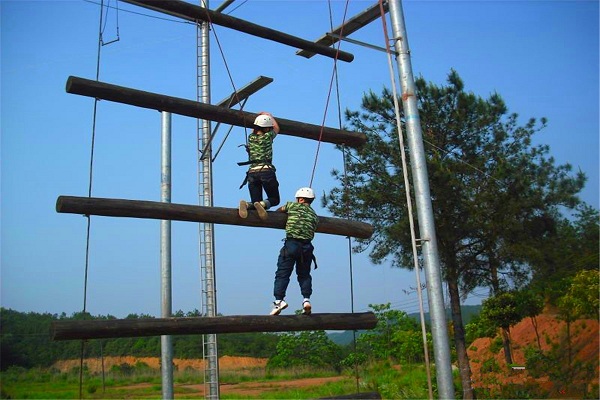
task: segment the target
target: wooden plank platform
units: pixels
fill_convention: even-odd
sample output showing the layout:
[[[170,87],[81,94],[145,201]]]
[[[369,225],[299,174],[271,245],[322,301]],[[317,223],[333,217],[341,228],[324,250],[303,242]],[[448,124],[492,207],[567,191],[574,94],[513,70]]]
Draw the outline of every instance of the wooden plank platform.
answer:
[[[56,212],[65,213],[119,217],[143,218],[165,220],[172,220],[246,226],[266,228],[285,229],[288,214],[267,210],[268,218],[265,222],[259,218],[255,211],[249,211],[247,219],[240,218],[236,208],[211,207],[147,201],[118,199],[66,196],[59,196],[56,205]],[[361,222],[338,218],[319,216],[319,222],[316,232],[321,233],[354,237],[365,239],[370,238],[374,230],[371,225]]]
[[[190,117],[209,120],[242,127],[252,127],[257,114],[199,102],[130,88],[93,80],[71,76],[67,79],[66,88],[66,93],[81,95],[160,111],[169,112]],[[280,128],[279,134],[292,136],[336,144],[343,144],[355,148],[362,146],[366,141],[366,135],[362,133],[294,121],[275,116]]]
[[[52,340],[60,341],[65,340],[153,336],[168,335],[211,334],[261,332],[276,332],[322,330],[348,330],[373,329],[377,323],[377,319],[374,313],[370,312],[363,313],[326,313],[306,315],[259,315],[204,317],[129,319],[99,320],[81,320],[55,321],[51,323],[50,332]]]

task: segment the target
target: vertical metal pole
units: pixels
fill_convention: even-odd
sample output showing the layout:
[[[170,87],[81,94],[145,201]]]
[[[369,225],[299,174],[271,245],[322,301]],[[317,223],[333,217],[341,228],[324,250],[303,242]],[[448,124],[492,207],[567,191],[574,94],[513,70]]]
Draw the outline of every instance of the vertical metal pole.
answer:
[[[411,162],[419,227],[422,243],[422,250],[427,286],[435,359],[437,372],[438,396],[444,399],[454,399],[451,362],[447,326],[444,308],[444,304],[440,266],[427,169],[420,120],[415,92],[415,87],[410,58],[410,54],[401,1],[397,0],[389,0],[389,9],[401,82],[403,105],[408,142],[411,158]]]
[[[104,394],[105,392],[105,366],[103,352],[103,342],[101,339],[100,344],[101,360],[102,378],[102,389]]]
[[[161,238],[160,242],[161,274],[161,317],[167,318],[172,316],[172,302],[171,255],[171,220],[161,220],[160,233]],[[171,113],[166,112],[162,112],[161,147],[161,202],[171,203]],[[161,335],[161,365],[162,391],[163,399],[173,399],[173,354],[172,337],[167,335]]]
[[[200,225],[200,261],[205,266],[202,268],[204,316],[213,317],[217,315],[216,294],[216,287],[214,247],[214,233],[213,224],[205,223]],[[199,168],[199,199],[202,206],[213,207],[213,198],[212,183],[213,179],[212,168],[212,148],[208,145],[204,159],[200,157],[200,152],[210,140],[211,134],[210,120],[199,120],[198,132]],[[197,97],[199,102],[210,104],[210,68],[209,37],[210,27],[209,23],[205,22],[198,26],[197,64],[198,70],[198,90]],[[219,399],[219,372],[217,338],[217,334],[208,334],[203,336],[203,345],[205,365],[205,389],[205,398],[212,399]],[[200,6],[208,9],[208,0],[200,0]]]

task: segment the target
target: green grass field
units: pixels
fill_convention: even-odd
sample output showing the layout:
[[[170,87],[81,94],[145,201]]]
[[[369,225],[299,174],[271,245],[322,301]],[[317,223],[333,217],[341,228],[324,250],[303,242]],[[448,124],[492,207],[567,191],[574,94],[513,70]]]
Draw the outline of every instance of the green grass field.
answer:
[[[267,372],[262,368],[237,372],[227,371],[220,374],[220,399],[311,399],[351,394],[357,392],[378,392],[385,399],[428,398],[425,370],[420,365],[405,369],[404,373],[385,365],[376,365],[363,370],[357,378],[353,370],[339,374],[329,370],[301,369],[273,371]],[[161,376],[159,370],[147,369],[129,371],[125,374],[113,371],[105,373],[105,377],[84,373],[80,386],[80,374],[76,370],[66,373],[51,370],[12,368],[0,374],[1,398],[6,399],[156,399],[162,398]],[[175,371],[173,376],[175,397],[187,399],[204,399],[203,370]],[[302,386],[297,388],[298,380],[302,380]]]

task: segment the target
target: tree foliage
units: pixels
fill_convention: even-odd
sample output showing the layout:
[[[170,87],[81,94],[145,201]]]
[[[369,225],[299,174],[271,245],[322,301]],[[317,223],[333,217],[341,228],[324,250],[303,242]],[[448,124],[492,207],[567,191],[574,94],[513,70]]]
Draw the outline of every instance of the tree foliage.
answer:
[[[467,325],[467,339],[469,344],[477,338],[484,337],[493,338],[497,336],[499,328],[509,329],[513,325],[519,322],[524,318],[528,317],[533,319],[543,312],[544,305],[543,298],[530,289],[522,289],[503,293],[487,299],[482,302],[482,306],[480,314]]]
[[[568,288],[570,281],[580,270],[598,270],[599,263],[600,221],[598,211],[585,204],[581,204],[575,208],[574,213],[557,219],[555,227],[551,233],[540,240],[537,249],[539,255],[532,260],[532,289],[545,295],[546,301],[556,306],[558,300]]]
[[[376,326],[373,330],[363,333],[358,337],[357,344],[358,352],[365,354],[372,359],[379,360],[391,360],[397,362],[420,362],[424,360],[424,351],[422,333],[418,323],[415,319],[410,317],[403,311],[391,309],[390,303],[377,305],[371,304],[369,306],[376,315],[378,322]],[[428,336],[429,343],[432,338]]]
[[[268,360],[268,367],[273,368],[287,368],[300,366],[321,367],[333,368],[337,370],[341,369],[342,353],[341,348],[330,340],[324,331],[304,331],[300,332],[286,333],[281,334],[278,341],[275,355]]]
[[[568,302],[571,304],[573,314],[579,317],[597,319],[599,318],[600,302],[598,294],[600,293],[599,286],[599,274],[598,270],[584,270],[578,272],[574,277],[568,291],[564,296],[572,299]]]
[[[573,278],[567,279],[568,283],[568,288],[565,294],[558,299],[559,318],[567,322],[572,322],[580,318],[592,318],[597,319],[599,315],[599,311],[600,301],[598,296],[599,290],[599,274],[598,270],[584,270],[578,272]]]
[[[524,316],[519,303],[519,295],[515,292],[505,292],[489,298],[483,301],[482,306],[481,317],[493,323],[495,327],[507,329],[521,321]]]
[[[500,94],[493,94],[486,100],[464,90],[464,85],[457,72],[452,70],[448,76],[448,85],[440,87],[421,78],[416,80],[418,102],[427,159],[434,214],[442,262],[445,269],[454,268],[463,294],[483,284],[498,289],[509,287],[513,281],[523,279],[522,264],[532,258],[537,244],[531,239],[541,237],[552,230],[558,207],[575,207],[578,203],[577,195],[585,181],[585,175],[580,172],[571,177],[571,165],[556,165],[546,145],[532,146],[533,136],[546,126],[547,120],[530,118],[523,127],[518,125],[518,113],[509,114]],[[380,97],[371,91],[363,97],[362,111],[347,111],[346,116],[353,128],[366,134],[368,139],[366,146],[348,153],[346,174],[336,170],[331,173],[341,183],[322,200],[334,214],[368,222],[374,226],[376,233],[369,239],[359,240],[357,250],[370,249],[371,259],[378,264],[388,259],[394,266],[412,268],[410,237],[401,159],[391,91],[384,88]],[[491,273],[493,268],[500,268],[496,273]]]
[[[497,326],[492,322],[482,316],[482,314],[480,314],[475,317],[467,324],[465,328],[466,332],[466,340],[467,344],[472,343],[475,339],[487,337],[488,338],[494,338],[497,334]]]
[[[494,294],[527,284],[531,274],[530,264],[544,257],[539,245],[541,240],[553,232],[562,208],[571,209],[579,203],[578,194],[586,180],[584,173],[573,173],[570,164],[556,165],[547,145],[533,145],[533,136],[546,126],[547,120],[531,118],[520,126],[518,113],[510,113],[500,95],[495,93],[485,99],[464,90],[464,84],[456,71],[451,70],[445,86],[428,83],[422,77],[416,80],[416,94],[426,155],[439,256],[450,299],[456,349],[464,388],[470,386],[470,369],[466,352],[463,323],[460,308],[461,298],[477,287],[489,287]],[[334,215],[371,223],[375,229],[372,237],[358,242],[357,251],[370,249],[370,258],[377,264],[389,259],[393,266],[412,268],[411,239],[399,142],[392,93],[384,88],[380,97],[372,92],[364,95],[360,111],[347,111],[346,116],[352,129],[367,134],[367,142],[362,148],[348,150],[344,172],[332,171],[340,185],[323,198],[323,202]],[[406,116],[401,112],[401,120],[406,123]]]
[[[384,360],[391,359],[398,361],[404,359],[403,352],[409,346],[405,341],[409,336],[409,332],[420,330],[416,321],[408,316],[405,312],[391,309],[390,303],[385,304],[368,304],[377,318],[377,324],[373,330],[362,334],[358,338],[358,344],[361,350],[370,355],[376,359]],[[423,346],[421,341],[418,353],[423,354]],[[411,348],[410,354],[414,357],[414,352]],[[412,344],[412,340],[408,341]]]
[[[68,316],[64,313],[60,315],[55,314],[23,313],[8,309],[0,308],[0,336],[1,365],[2,371],[12,366],[18,366],[26,368],[50,366],[58,360],[81,358],[81,341],[51,341],[49,332],[52,321],[75,319],[115,319],[115,316],[92,316],[88,313],[78,313]],[[86,341],[83,354],[84,358],[107,356],[161,357],[160,337],[147,337],[127,338],[99,339]],[[223,334],[218,336],[219,355],[244,356],[267,358],[274,354],[279,336],[271,333],[244,333],[242,334]],[[173,352],[174,358],[202,359],[203,355],[202,335],[173,335]],[[130,314],[126,318],[152,318],[147,315]],[[194,316],[196,312],[186,313],[178,311],[179,316]]]
[[[507,365],[512,364],[512,357],[510,345],[510,327],[521,321],[524,316],[524,310],[520,305],[518,292],[510,291],[498,294],[485,300],[482,305],[481,319],[489,322],[494,326],[502,329],[502,336],[505,356]]]

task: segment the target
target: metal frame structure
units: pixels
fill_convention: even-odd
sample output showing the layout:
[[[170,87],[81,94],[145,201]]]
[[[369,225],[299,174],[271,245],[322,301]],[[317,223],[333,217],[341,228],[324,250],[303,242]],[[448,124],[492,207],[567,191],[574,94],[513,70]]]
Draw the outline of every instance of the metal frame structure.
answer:
[[[389,11],[394,38],[395,52],[401,83],[403,106],[409,148],[411,155],[411,167],[415,189],[415,197],[420,231],[422,238],[418,240],[421,245],[427,283],[429,307],[431,318],[435,360],[436,360],[438,392],[440,398],[453,399],[454,395],[449,344],[444,306],[441,273],[429,184],[419,113],[415,93],[415,86],[401,0],[381,0],[366,10],[317,40],[316,44],[331,45],[341,40],[347,41],[377,50],[382,50],[378,47],[349,39],[345,37],[380,17],[382,12]],[[296,54],[309,58],[316,54],[306,50],[300,50]]]
[[[297,54],[308,58],[318,54],[349,62],[355,57],[351,54],[334,49],[330,46],[379,17],[383,6],[390,13],[402,90],[402,102],[411,157],[411,164],[422,247],[422,254],[428,285],[428,296],[437,372],[438,393],[440,398],[453,399],[454,393],[439,259],[421,128],[401,0],[381,1],[324,36],[314,43],[219,13],[234,1],[227,0],[214,11],[208,9],[208,0],[200,0],[199,7],[183,1],[167,0],[122,0],[126,2],[193,21],[197,24],[197,102],[210,105],[210,53],[209,38],[210,24],[213,23],[284,44],[303,48]],[[214,232],[213,223],[201,222],[199,226],[199,248],[202,294],[202,316],[208,318],[217,317]],[[213,207],[212,139],[210,119],[198,119],[197,128],[198,160],[198,194],[200,206]],[[170,221],[161,221],[161,313],[163,318],[171,318],[171,232]],[[205,363],[205,398],[219,399],[219,371],[217,337],[215,333],[203,335],[203,352]],[[169,113],[163,110],[161,142],[161,202],[170,203],[171,191],[170,162],[171,154],[171,118]],[[161,368],[163,383],[163,399],[173,398],[173,358],[171,337],[164,334],[161,338]],[[254,89],[234,93],[226,101],[228,107],[246,100],[252,90],[257,90],[269,83],[262,79]]]
[[[421,236],[422,254],[427,282],[428,298],[431,321],[434,350],[434,356],[436,361],[438,392],[439,397],[445,399],[454,399],[454,388],[453,384],[449,344],[444,306],[441,272],[429,184],[426,160],[422,135],[422,131],[416,97],[414,80],[401,0],[389,0],[389,11],[393,31],[402,91],[403,106],[411,164],[419,228]]]
[[[212,223],[199,223],[199,257],[201,273],[202,299],[202,315],[206,317],[215,317],[217,313],[216,290],[214,228]],[[198,188],[199,204],[208,207],[213,207],[213,195],[212,180],[213,182],[211,147],[207,146],[204,159],[201,155],[202,150],[210,140],[211,134],[211,120],[198,120],[197,131],[198,153]],[[210,27],[208,22],[198,22],[197,29],[197,101],[206,104],[210,104],[210,56],[209,35]],[[219,399],[219,368],[217,336],[215,333],[203,335],[203,356],[205,363],[204,383],[205,389],[205,399]],[[208,7],[207,3],[201,0],[201,7]]]

